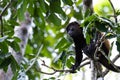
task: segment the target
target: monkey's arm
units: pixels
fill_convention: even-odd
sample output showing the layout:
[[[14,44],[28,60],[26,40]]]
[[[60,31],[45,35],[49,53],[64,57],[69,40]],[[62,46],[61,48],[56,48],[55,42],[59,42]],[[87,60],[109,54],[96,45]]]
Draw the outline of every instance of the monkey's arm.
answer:
[[[72,69],[71,73],[75,73],[75,70],[79,67],[83,57],[82,52],[83,51],[75,48],[76,55],[75,56],[75,64],[70,68]]]

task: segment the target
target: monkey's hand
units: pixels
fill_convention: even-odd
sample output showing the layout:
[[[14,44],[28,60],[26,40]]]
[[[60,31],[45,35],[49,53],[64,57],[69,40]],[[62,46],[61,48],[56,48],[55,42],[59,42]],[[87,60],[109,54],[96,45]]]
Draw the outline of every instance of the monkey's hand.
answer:
[[[76,73],[76,69],[80,66],[83,56],[82,54],[82,50],[76,48],[75,50],[76,50],[75,63],[76,64],[72,65],[71,69],[71,73]]]

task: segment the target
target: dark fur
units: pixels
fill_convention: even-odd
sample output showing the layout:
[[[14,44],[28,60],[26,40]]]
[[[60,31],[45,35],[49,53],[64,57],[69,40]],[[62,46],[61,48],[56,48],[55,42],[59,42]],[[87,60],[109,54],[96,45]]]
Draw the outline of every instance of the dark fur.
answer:
[[[74,73],[77,68],[78,68],[78,65],[79,67],[82,60],[83,56],[82,50],[89,58],[94,59],[94,54],[96,49],[95,45],[97,44],[95,42],[91,41],[90,45],[87,45],[86,43],[86,39],[84,38],[82,26],[81,28],[80,26],[77,22],[73,22],[69,24],[66,29],[67,33],[71,36],[74,42],[75,46],[75,52],[76,54],[75,59],[75,63],[72,67],[72,71],[70,72]],[[98,51],[97,54],[98,59],[99,57],[98,61],[104,66],[108,69],[113,71],[116,72],[120,72],[120,67],[116,66],[117,65],[112,64],[112,62],[107,59],[102,53]],[[107,40],[106,42],[104,42],[102,46],[102,49],[105,53],[107,57],[109,52],[109,51],[108,47],[109,49],[108,42]],[[102,35],[99,33],[98,33],[98,34]]]

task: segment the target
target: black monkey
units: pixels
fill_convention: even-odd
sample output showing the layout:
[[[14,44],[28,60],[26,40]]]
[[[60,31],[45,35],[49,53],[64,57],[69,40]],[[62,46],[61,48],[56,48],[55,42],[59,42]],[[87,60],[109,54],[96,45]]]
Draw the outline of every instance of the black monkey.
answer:
[[[83,32],[83,28],[81,27],[80,26],[77,22],[73,22],[69,24],[68,25],[66,29],[67,32],[73,40],[75,45],[75,54],[76,52],[75,59],[75,63],[72,67],[72,69],[71,73],[74,73],[77,68],[79,67],[83,57],[83,52],[90,58],[94,60],[94,54],[96,49],[96,45],[95,47],[96,43],[92,41],[91,41],[90,45],[87,45],[86,43],[86,39],[84,37]],[[98,61],[104,66],[108,69],[111,70],[115,72],[120,72],[120,67],[113,64],[112,63],[112,62],[107,59],[99,50],[97,53]],[[108,56],[110,47],[110,44],[108,40],[106,38],[101,48],[104,52],[106,56]],[[99,31],[97,34],[101,36],[102,36],[102,35]]]

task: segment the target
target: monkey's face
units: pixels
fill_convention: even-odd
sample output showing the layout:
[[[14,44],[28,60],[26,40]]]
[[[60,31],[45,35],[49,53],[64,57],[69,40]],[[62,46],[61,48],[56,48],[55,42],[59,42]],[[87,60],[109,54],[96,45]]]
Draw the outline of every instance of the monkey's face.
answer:
[[[76,37],[80,35],[81,33],[82,35],[82,28],[80,28],[78,23],[77,22],[73,22],[69,24],[66,29],[67,33],[72,37]]]

